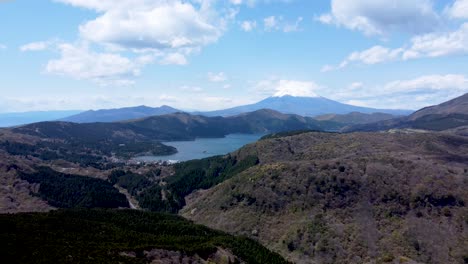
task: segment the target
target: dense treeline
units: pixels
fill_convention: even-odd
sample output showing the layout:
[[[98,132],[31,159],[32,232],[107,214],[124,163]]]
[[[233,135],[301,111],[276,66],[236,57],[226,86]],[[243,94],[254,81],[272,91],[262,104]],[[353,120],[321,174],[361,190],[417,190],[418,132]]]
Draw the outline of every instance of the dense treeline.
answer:
[[[86,142],[74,140],[66,141],[43,141],[32,144],[28,144],[8,141],[0,142],[0,148],[12,155],[19,156],[32,156],[47,161],[60,159],[79,164],[83,166],[89,166],[102,169],[105,163],[105,157],[115,156],[123,158],[130,158],[141,154],[150,155],[169,155],[178,152],[174,147],[166,146],[159,142],[149,142],[127,141],[124,143],[105,140],[97,142]]]
[[[251,167],[256,165],[259,161],[256,156],[249,156],[241,160],[234,156],[229,155],[226,157],[222,156],[218,156],[199,160],[195,160],[177,164],[175,166],[175,174],[168,179],[166,186],[162,186],[156,185],[144,191],[137,197],[141,207],[154,211],[167,212],[171,212],[175,213],[185,205],[185,196],[199,189],[207,189],[216,185]]]
[[[197,255],[203,258],[207,258],[219,248],[230,249],[235,256],[248,263],[287,263],[281,256],[268,250],[255,241],[241,237],[235,237],[200,225],[196,225],[178,216],[130,210],[94,210],[77,209],[55,211],[48,213],[38,213],[7,215],[0,215],[0,234],[1,240],[6,242],[0,249],[0,253],[5,263],[148,263],[143,250],[160,249],[178,251],[189,256]],[[121,252],[135,252],[135,257],[123,256]]]
[[[128,202],[125,196],[112,186],[109,182],[99,179],[75,175],[66,174],[57,172],[47,167],[40,167],[33,173],[19,173],[20,178],[31,183],[40,184],[38,195],[52,206],[62,208],[72,208],[76,207],[89,208],[108,208],[129,207]]]
[[[307,133],[315,132],[319,132],[321,131],[311,130],[298,130],[296,131],[290,131],[275,133],[269,134],[264,136],[259,140],[263,140],[272,139],[286,137],[299,135]]]
[[[133,196],[137,195],[140,191],[146,188],[152,184],[152,183],[148,178],[149,175],[142,175],[128,171],[120,170],[115,170],[109,175],[109,180],[112,184],[116,184],[125,189]]]
[[[0,147],[10,154],[17,156],[31,156],[46,161],[62,159],[71,162],[80,164],[85,166],[89,166],[99,168],[101,163],[104,161],[103,157],[98,155],[94,155],[89,148],[84,148],[74,144],[67,144],[56,142],[39,142],[33,145],[15,142],[6,141],[0,143]]]

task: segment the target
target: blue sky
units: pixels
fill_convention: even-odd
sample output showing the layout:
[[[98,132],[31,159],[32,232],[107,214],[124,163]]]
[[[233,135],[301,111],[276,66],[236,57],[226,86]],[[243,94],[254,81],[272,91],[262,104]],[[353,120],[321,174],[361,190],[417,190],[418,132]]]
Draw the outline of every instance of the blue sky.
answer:
[[[319,0],[54,0],[12,0],[0,2],[0,73],[1,79],[0,112],[45,110],[93,109],[141,105],[157,106],[165,104],[184,109],[212,110],[254,102],[273,95],[321,96],[347,103],[370,107],[415,109],[442,102],[468,92],[468,0],[433,1],[429,0]]]

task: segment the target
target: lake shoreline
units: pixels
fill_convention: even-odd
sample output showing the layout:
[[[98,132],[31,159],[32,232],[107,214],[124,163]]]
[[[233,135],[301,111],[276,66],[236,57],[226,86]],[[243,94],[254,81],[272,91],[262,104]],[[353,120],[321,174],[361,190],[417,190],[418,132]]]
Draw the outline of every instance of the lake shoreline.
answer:
[[[178,162],[205,158],[213,156],[224,155],[234,151],[246,145],[257,141],[266,134],[230,134],[223,137],[211,138],[196,138],[195,140],[185,141],[173,141],[161,142],[162,144],[174,147],[177,149],[177,153],[169,155],[147,156],[141,156],[133,158],[133,160],[143,162]]]

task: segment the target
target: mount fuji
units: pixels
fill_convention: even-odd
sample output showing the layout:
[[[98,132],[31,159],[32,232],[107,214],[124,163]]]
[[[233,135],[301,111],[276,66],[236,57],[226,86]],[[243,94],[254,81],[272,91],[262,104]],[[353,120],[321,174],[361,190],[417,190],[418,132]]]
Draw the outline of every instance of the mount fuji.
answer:
[[[319,96],[313,97],[304,97],[298,96],[284,95],[282,96],[275,96],[267,98],[257,103],[221,110],[199,113],[208,116],[231,116],[241,114],[247,112],[251,112],[262,109],[271,109],[286,114],[294,114],[302,116],[312,116],[310,117],[326,114],[348,114],[354,112],[358,112],[367,114],[376,113],[385,113],[395,115],[409,115],[414,111],[407,110],[379,109],[355,106],[342,103]]]

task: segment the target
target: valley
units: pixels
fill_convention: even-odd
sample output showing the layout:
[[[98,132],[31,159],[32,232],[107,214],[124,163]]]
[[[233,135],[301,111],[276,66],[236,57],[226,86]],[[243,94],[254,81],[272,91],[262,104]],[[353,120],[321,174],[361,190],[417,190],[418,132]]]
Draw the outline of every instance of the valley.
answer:
[[[130,246],[118,243],[119,234],[112,235],[117,243],[111,257],[100,251],[93,253],[78,241],[73,247],[83,248],[84,255],[69,254],[79,259],[89,256],[132,263],[149,261],[150,255],[167,256],[203,261],[220,257],[243,262],[251,255],[246,248],[236,249],[236,245],[220,242],[246,238],[245,243],[258,243],[258,250],[278,263],[365,263],[375,261],[379,263],[462,263],[467,259],[468,237],[466,220],[468,196],[468,140],[463,122],[454,124],[451,120],[457,105],[467,101],[463,97],[450,104],[453,111],[434,121],[430,108],[416,118],[409,116],[405,120],[422,120],[450,125],[429,130],[413,127],[390,126],[381,131],[370,132],[366,129],[382,122],[394,123],[403,118],[389,119],[388,115],[378,116],[388,120],[373,122],[375,117],[359,114],[324,116],[320,120],[264,110],[228,117],[208,117],[179,113],[111,123],[93,123],[47,122],[0,130],[1,176],[5,187],[1,191],[1,213],[49,212],[2,218],[6,225],[19,225],[25,218],[37,218],[45,229],[50,221],[97,221],[114,229],[119,223],[87,218],[95,214],[111,214],[131,220],[133,213],[121,209],[130,208],[150,212],[146,217],[157,217],[161,214],[179,215],[194,222],[225,233],[226,238],[219,239],[209,235],[206,249],[194,247],[184,238],[175,244],[176,238],[161,242],[154,237]],[[160,162],[128,162],[138,156],[166,154],[168,159],[179,149],[181,157],[187,154],[177,140],[191,140],[183,144],[223,144],[221,155],[211,157],[206,145],[195,151],[200,159],[191,160],[191,154],[180,163]],[[326,131],[364,127],[363,132],[343,133]],[[111,211],[72,211],[78,208],[106,208]],[[230,133],[247,133],[242,140]],[[21,232],[28,232],[28,225],[21,224]],[[247,263],[268,263],[257,258]],[[63,231],[72,234],[72,228],[65,225]],[[233,149],[228,148],[233,142],[239,145]],[[124,228],[117,232],[135,232]],[[50,239],[65,239],[54,235]],[[255,133],[267,133],[263,137]]]
[[[0,264],[397,264],[468,264],[468,40],[468,0],[318,0],[64,0],[22,1],[0,0]]]

